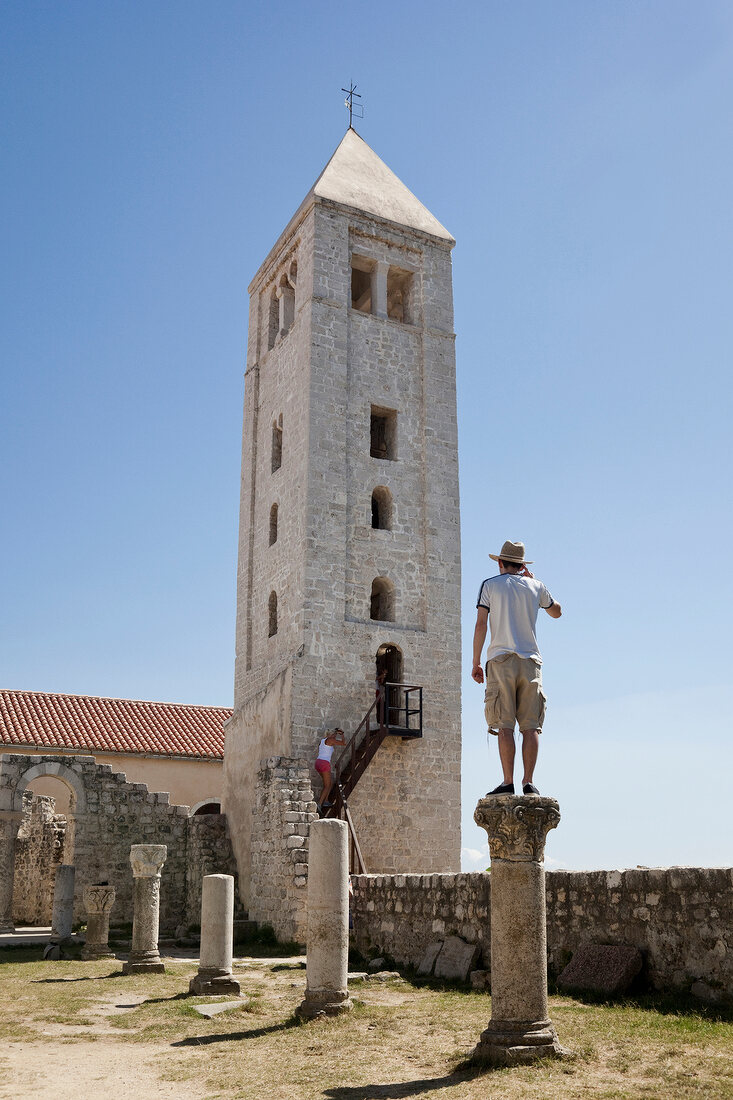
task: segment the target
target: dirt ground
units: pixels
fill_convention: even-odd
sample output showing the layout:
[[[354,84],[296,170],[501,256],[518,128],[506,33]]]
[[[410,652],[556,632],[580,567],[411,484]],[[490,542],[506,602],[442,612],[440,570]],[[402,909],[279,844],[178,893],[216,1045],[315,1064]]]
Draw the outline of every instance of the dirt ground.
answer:
[[[234,969],[242,985],[242,998],[209,1020],[194,1008],[212,1000],[187,996],[188,980],[197,970],[194,959],[166,959],[166,975],[122,976],[119,962],[38,962],[38,951],[0,951],[0,992],[4,1011],[0,1017],[0,1098],[19,1100],[143,1100],[147,1098],[281,1100],[384,1100],[440,1096],[441,1100],[545,1100],[550,1097],[571,1100],[733,1100],[733,1025],[725,1014],[665,1003],[602,1005],[561,997],[551,997],[551,1014],[562,1043],[575,1051],[574,1059],[503,1070],[480,1070],[467,1060],[490,1016],[490,997],[460,989],[393,980],[353,983],[354,1011],[338,1019],[300,1024],[293,1014],[306,989],[303,959],[239,959]]]

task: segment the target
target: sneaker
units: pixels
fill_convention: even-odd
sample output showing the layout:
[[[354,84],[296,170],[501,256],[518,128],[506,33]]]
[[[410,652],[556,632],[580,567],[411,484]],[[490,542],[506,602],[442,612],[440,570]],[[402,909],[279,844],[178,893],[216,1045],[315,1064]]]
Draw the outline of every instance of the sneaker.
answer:
[[[526,783],[523,787],[523,795],[539,795],[540,793],[538,789],[534,785],[530,783]]]
[[[490,795],[513,795],[515,792],[514,782],[507,784],[501,784],[488,793]]]

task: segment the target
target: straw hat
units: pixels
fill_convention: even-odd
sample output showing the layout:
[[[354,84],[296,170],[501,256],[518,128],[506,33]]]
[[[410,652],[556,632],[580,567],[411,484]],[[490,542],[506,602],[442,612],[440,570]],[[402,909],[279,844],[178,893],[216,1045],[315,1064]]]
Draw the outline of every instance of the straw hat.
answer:
[[[490,558],[495,561],[503,560],[509,562],[517,564],[533,564],[533,562],[525,560],[525,545],[521,542],[504,541],[501,551],[498,555],[489,554]]]

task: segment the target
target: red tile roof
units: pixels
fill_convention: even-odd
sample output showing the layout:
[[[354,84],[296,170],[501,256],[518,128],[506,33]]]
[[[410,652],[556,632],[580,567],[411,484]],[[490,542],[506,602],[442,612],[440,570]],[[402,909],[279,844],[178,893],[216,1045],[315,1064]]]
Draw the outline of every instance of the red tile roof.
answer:
[[[229,708],[201,706],[37,692],[0,690],[0,745],[53,749],[134,754],[138,753],[195,758],[222,758],[224,746],[223,723],[233,714]]]

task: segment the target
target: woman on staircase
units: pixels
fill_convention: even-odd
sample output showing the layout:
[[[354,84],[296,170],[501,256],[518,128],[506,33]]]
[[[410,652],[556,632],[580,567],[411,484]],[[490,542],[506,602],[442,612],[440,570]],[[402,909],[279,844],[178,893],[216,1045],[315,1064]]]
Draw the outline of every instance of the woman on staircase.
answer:
[[[323,787],[318,805],[319,812],[332,807],[332,802],[328,801],[328,797],[333,784],[333,779],[331,769],[331,760],[335,747],[346,745],[344,730],[337,728],[320,741],[315,767],[322,779]]]

